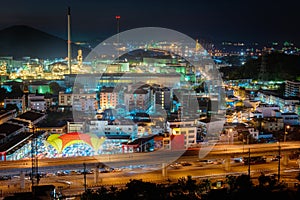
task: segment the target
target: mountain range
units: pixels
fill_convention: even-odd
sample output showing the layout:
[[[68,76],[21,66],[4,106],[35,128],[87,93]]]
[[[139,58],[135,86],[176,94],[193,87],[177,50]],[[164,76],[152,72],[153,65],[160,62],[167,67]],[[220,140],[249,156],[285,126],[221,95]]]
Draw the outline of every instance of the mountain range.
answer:
[[[32,27],[23,25],[16,25],[0,30],[0,56],[11,56],[15,59],[19,59],[23,57],[37,58],[42,59],[67,58],[67,40],[54,36],[42,31]],[[82,49],[83,57],[87,56],[90,51],[91,50],[87,48],[73,43],[71,45],[72,53],[72,57],[75,58],[79,49]]]

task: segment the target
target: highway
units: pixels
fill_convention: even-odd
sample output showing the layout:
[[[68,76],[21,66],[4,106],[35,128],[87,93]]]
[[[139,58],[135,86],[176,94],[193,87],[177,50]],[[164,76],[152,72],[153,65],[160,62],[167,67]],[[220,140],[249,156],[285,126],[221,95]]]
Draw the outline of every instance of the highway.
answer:
[[[225,168],[225,163],[219,160],[223,160],[230,157],[242,157],[248,155],[249,148],[252,155],[264,155],[268,158],[267,163],[263,164],[250,165],[251,177],[258,177],[262,171],[267,174],[278,174],[278,161],[270,161],[271,157],[278,155],[278,143],[273,144],[230,145],[224,144],[219,144],[215,145],[205,144],[200,148],[196,148],[185,151],[166,151],[160,150],[149,153],[138,153],[111,155],[102,155],[90,157],[63,158],[49,159],[39,159],[39,172],[47,173],[47,177],[42,178],[40,184],[52,184],[62,189],[65,194],[79,193],[83,191],[83,175],[74,172],[83,169],[83,162],[89,171],[95,169],[99,163],[103,163],[110,167],[122,169],[119,172],[99,173],[99,177],[97,183],[95,180],[95,173],[87,174],[87,183],[89,187],[97,187],[101,185],[124,185],[131,179],[141,179],[154,182],[156,181],[163,182],[169,180],[177,181],[178,178],[190,175],[195,178],[210,178],[212,179],[223,178],[227,175],[235,175],[248,173],[248,166],[241,163],[231,161],[229,170]],[[26,173],[30,173],[31,169],[31,159],[25,160],[0,162],[0,175],[11,175],[14,177],[10,180],[1,180],[1,191],[20,191],[20,171]],[[295,159],[289,161],[288,166],[281,166],[282,179],[289,177],[288,179],[295,180],[294,178],[299,171],[299,167]],[[300,146],[300,142],[287,142],[280,144],[282,152],[299,152]],[[59,171],[65,170],[74,170],[71,175],[58,176],[53,174]],[[218,160],[220,161],[212,164],[204,164],[198,161],[203,158]],[[172,167],[175,162],[181,162],[184,161],[189,162],[192,166],[186,166]],[[31,181],[27,177],[25,191],[30,190]],[[164,162],[167,167],[166,174],[162,176],[162,165]]]
[[[167,165],[179,160],[180,161],[195,161],[203,158],[210,159],[214,159],[232,157],[239,157],[248,156],[248,151],[250,148],[251,156],[260,155],[278,155],[278,143],[270,143],[268,144],[235,145],[222,144],[212,145],[208,144],[204,144],[199,148],[192,149],[187,151],[183,150],[172,151],[168,150],[162,150],[146,153],[110,154],[112,155],[100,155],[89,157],[84,157],[52,158],[39,159],[38,163],[40,172],[54,172],[58,170],[64,170],[68,169],[71,170],[81,168],[84,162],[89,167],[95,166],[99,163],[103,163],[111,167],[118,168],[126,166],[142,165],[162,165],[163,163]],[[22,171],[31,171],[31,159],[26,160],[10,161],[0,162],[0,175],[19,173]],[[281,148],[281,152],[295,152],[300,150],[300,142],[286,142],[284,143],[280,143]]]
[[[178,178],[185,177],[189,175],[197,179],[204,179],[208,178],[212,180],[224,180],[226,175],[233,175],[248,174],[248,167],[242,163],[232,163],[231,171],[225,171],[223,164],[202,164],[197,161],[192,162],[190,166],[183,166],[176,168],[168,167],[166,176],[162,176],[162,171],[160,166],[151,166],[141,165],[130,168],[125,168],[119,172],[99,173],[99,178],[97,184],[95,181],[95,174],[93,173],[87,174],[87,184],[88,188],[96,188],[103,185],[106,186],[123,186],[131,180],[129,179],[140,179],[153,182],[166,183],[170,180],[172,182],[176,182]],[[84,188],[84,176],[81,174],[72,174],[70,175],[61,175],[63,176],[51,175],[41,179],[40,185],[49,184],[53,184],[62,191],[64,195],[69,195],[83,192]],[[278,162],[268,160],[267,164],[259,164],[251,165],[251,176],[254,182],[257,181],[257,177],[263,172],[267,175],[272,174],[277,175],[277,167]],[[295,176],[300,172],[295,160],[291,160],[288,166],[282,167],[281,172],[282,181],[290,182],[296,182]],[[0,187],[2,191],[9,192],[20,191],[20,178],[16,176],[10,180],[2,181]],[[26,181],[26,191],[30,191],[31,182],[28,178]]]

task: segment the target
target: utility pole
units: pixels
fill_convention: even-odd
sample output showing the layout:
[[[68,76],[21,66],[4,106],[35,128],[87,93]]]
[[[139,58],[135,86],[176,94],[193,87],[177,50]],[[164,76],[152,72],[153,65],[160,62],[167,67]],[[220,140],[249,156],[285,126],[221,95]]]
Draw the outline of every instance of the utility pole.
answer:
[[[32,168],[31,173],[32,191],[34,198],[35,196],[35,188],[39,183],[39,177],[40,179],[38,172],[38,165],[37,148],[37,136],[35,132],[35,128],[34,125],[29,125],[30,132],[31,130],[33,134],[32,136],[31,147],[31,158]]]
[[[87,164],[83,163],[84,171],[83,170],[84,178],[84,189],[86,193],[87,190],[86,177],[86,165]]]
[[[248,150],[248,175],[250,179],[250,147]]]
[[[278,141],[278,155],[279,153],[278,158],[278,183],[280,183],[280,169],[281,171],[280,166],[281,162],[280,164],[281,156],[281,150],[280,141]]]

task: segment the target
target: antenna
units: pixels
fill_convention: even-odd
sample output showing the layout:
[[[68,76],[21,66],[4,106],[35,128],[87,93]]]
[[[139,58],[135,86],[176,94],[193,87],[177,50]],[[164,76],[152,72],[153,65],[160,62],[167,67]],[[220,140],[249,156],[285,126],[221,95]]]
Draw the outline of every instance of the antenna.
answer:
[[[267,76],[266,69],[266,57],[264,51],[262,54],[262,59],[261,63],[260,70],[258,77],[259,81],[263,82],[266,81],[267,77],[265,76]]]

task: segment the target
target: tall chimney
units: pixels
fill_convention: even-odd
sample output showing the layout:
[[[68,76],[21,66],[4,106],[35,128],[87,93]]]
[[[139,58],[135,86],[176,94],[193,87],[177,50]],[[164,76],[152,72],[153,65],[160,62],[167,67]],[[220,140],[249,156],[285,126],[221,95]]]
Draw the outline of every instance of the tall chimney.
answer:
[[[68,67],[70,75],[72,73],[71,66],[71,20],[70,7],[68,7],[68,14],[67,12],[68,20]]]

